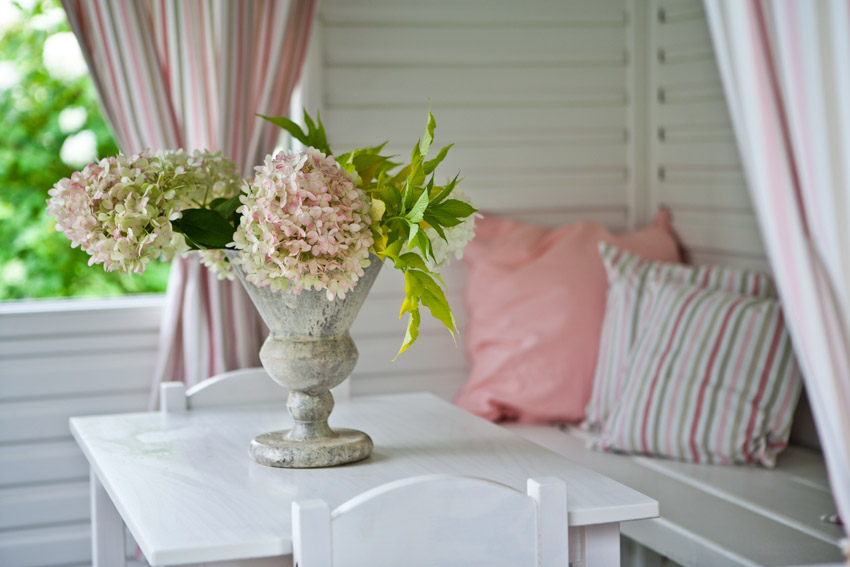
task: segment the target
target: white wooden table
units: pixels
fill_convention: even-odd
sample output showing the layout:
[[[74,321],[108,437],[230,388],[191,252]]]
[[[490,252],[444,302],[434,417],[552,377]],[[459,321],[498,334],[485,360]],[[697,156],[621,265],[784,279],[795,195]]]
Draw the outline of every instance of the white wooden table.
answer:
[[[291,421],[284,407],[248,406],[169,414],[143,413],[71,418],[71,431],[91,464],[94,566],[100,567],[124,565],[123,524],[127,526],[148,561],[153,565],[172,565],[292,555],[290,505],[293,499],[321,497],[333,508],[357,494],[381,484],[409,476],[434,473],[462,474],[492,479],[524,491],[527,478],[552,475],[562,478],[568,486],[571,561],[578,565],[619,566],[619,522],[658,516],[658,502],[613,480],[582,467],[509,431],[473,416],[428,393],[353,398],[338,404],[331,417],[331,425],[357,428],[370,433],[376,446],[371,458],[339,468],[298,470],[270,468],[255,464],[248,454],[248,441],[259,433],[289,427]]]

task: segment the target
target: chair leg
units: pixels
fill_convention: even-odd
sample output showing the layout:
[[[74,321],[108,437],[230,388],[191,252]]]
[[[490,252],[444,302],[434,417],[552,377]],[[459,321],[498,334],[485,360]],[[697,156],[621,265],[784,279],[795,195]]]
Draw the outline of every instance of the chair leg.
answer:
[[[90,471],[92,542],[92,559],[93,567],[124,567],[126,563],[124,528],[123,521],[109,496],[94,471]]]
[[[321,500],[307,500],[292,502],[292,516],[293,562],[296,567],[332,567],[331,514],[328,504]]]
[[[530,478],[527,483],[527,494],[537,502],[538,510],[538,523],[540,527],[539,542],[540,567],[569,567],[569,541],[568,518],[567,489],[566,485],[562,480],[552,477]]]
[[[583,545],[585,565],[589,567],[620,567],[620,532],[619,523],[610,523],[584,527],[584,545]]]

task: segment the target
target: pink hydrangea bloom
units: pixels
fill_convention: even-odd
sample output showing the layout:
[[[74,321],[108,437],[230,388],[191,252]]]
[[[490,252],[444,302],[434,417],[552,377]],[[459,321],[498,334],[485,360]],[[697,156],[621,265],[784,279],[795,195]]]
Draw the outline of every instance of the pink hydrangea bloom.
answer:
[[[369,249],[373,243],[371,231],[370,200],[363,190],[355,186],[350,177],[333,158],[309,147],[306,151],[266,157],[264,165],[256,167],[256,175],[246,194],[242,196],[241,223],[234,236],[235,247],[242,252],[235,261],[243,269],[249,282],[261,287],[270,285],[275,289],[292,289],[295,294],[305,289],[325,290],[329,299],[344,298],[346,293],[355,286],[369,264]]]
[[[230,197],[239,192],[239,178],[232,163],[219,155],[206,152],[186,153],[182,151],[155,154],[145,151],[131,157],[120,155],[89,164],[85,168],[58,182],[48,193],[47,210],[56,220],[56,229],[64,232],[74,247],[78,246],[91,255],[89,265],[102,263],[107,271],[117,270],[122,273],[143,273],[151,260],[161,257],[168,259],[188,248],[182,235],[173,231],[171,221],[179,218],[181,209],[198,206],[217,197]]]

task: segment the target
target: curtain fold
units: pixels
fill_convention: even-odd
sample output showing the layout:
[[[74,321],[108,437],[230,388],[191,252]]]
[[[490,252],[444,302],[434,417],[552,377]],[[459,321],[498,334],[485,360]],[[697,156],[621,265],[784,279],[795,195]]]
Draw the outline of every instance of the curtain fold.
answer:
[[[249,177],[267,154],[272,152],[280,130],[255,115],[288,115],[290,99],[303,67],[316,6],[316,0],[61,0],[84,54],[105,116],[123,153],[132,154],[147,148],[157,150],[181,148],[220,151],[235,162],[243,175]],[[267,330],[238,282],[218,281],[199,261],[195,254],[173,260],[162,327],[151,401],[155,402],[160,381],[181,380],[190,385],[220,372],[258,364],[258,352]]]
[[[850,6],[846,0],[790,0],[779,2],[760,0],[704,0],[713,42],[750,191],[783,304],[789,328],[803,371],[838,510],[844,519],[850,519],[850,314],[850,98]]]

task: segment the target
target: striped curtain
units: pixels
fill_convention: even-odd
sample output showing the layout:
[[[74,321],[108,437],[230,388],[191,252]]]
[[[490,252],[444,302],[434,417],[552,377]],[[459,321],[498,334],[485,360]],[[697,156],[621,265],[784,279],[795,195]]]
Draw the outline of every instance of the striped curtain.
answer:
[[[304,61],[315,10],[315,0],[61,0],[86,58],[104,113],[123,152],[130,154],[145,149],[211,149],[233,160],[246,176],[273,150],[280,130],[255,116],[288,114],[290,99]],[[193,256],[174,260],[169,282],[152,401],[161,380],[181,380],[190,385],[220,372],[258,364],[258,353],[266,329],[239,283],[220,282]]]
[[[838,509],[842,517],[850,520],[850,3],[846,0],[789,0],[778,2],[763,0],[705,0],[713,41],[748,182],[783,304],[790,333],[801,364]]]

